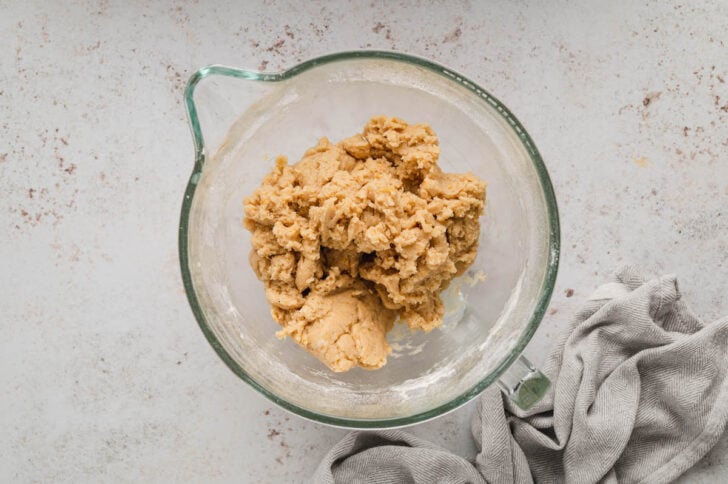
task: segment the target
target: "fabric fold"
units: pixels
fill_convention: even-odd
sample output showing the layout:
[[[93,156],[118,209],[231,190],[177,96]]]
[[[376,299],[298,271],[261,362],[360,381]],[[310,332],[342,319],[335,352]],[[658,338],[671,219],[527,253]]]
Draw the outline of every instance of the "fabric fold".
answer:
[[[316,471],[314,482],[411,482],[422,483],[449,482],[527,483],[608,483],[671,482],[702,458],[723,434],[728,416],[728,317],[706,325],[690,312],[681,298],[676,277],[672,275],[646,281],[639,271],[627,266],[616,272],[614,280],[598,288],[572,321],[551,352],[542,370],[554,383],[545,398],[528,411],[519,410],[493,386],[481,394],[471,428],[478,450],[474,464],[402,431],[351,433],[332,450]]]

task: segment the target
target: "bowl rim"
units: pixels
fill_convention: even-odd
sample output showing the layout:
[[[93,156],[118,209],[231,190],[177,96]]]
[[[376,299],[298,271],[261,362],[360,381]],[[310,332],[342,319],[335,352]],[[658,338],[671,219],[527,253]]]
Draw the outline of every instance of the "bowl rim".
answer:
[[[195,148],[195,163],[185,191],[181,210],[178,247],[182,279],[189,304],[202,331],[211,346],[232,372],[275,404],[303,418],[338,427],[362,429],[380,429],[407,426],[426,421],[447,413],[467,403],[496,381],[520,355],[535,333],[546,311],[554,288],[560,258],[560,228],[557,204],[553,186],[542,158],[530,136],[520,122],[504,104],[474,82],[453,70],[426,59],[394,51],[361,50],[339,52],[310,59],[278,73],[265,73],[219,65],[208,65],[192,74],[185,87],[184,99]],[[204,143],[193,96],[196,85],[204,78],[213,75],[218,75],[257,81],[277,82],[286,80],[306,71],[322,65],[358,59],[371,60],[387,60],[409,64],[426,69],[451,80],[470,90],[496,110],[514,131],[526,150],[536,171],[545,200],[549,227],[549,251],[546,271],[535,308],[525,329],[512,350],[492,371],[471,388],[453,399],[429,410],[408,416],[389,419],[357,419],[321,414],[291,403],[275,395],[245,372],[229,354],[208,325],[195,291],[190,272],[188,252],[189,216],[194,196],[205,162]]]

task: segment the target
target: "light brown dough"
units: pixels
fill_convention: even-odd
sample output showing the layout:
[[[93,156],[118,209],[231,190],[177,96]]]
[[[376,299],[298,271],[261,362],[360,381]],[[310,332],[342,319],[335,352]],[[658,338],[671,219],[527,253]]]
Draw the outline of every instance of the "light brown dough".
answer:
[[[427,124],[409,125],[398,118],[373,117],[361,133],[334,144],[324,137],[292,167],[282,156],[257,190],[244,201],[245,225],[252,233],[251,267],[264,283],[273,318],[282,326],[277,336],[289,336],[338,373],[358,366],[372,370],[383,366],[391,349],[385,338],[398,316],[412,328],[429,331],[442,323],[443,307],[439,294],[455,276],[460,275],[475,259],[485,198],[485,183],[471,174],[444,174],[436,163],[440,152],[437,136]]]

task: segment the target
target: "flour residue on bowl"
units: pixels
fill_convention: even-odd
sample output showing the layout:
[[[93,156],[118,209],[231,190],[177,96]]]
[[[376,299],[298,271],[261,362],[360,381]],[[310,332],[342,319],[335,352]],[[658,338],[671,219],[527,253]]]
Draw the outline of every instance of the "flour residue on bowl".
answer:
[[[446,331],[453,329],[464,317],[467,306],[467,299],[463,290],[464,286],[471,288],[486,280],[486,276],[483,270],[469,270],[461,276],[453,280],[448,287],[440,293],[444,306],[443,322],[439,330]]]
[[[392,350],[389,356],[391,358],[397,359],[403,356],[412,356],[422,352],[426,345],[427,341],[424,341],[418,344],[413,343],[412,340],[417,333],[406,325],[398,321],[387,335],[387,340]]]
[[[442,323],[438,330],[443,331],[451,331],[463,320],[467,307],[467,297],[464,291],[464,287],[472,288],[484,281],[486,277],[484,271],[480,270],[475,271],[469,270],[461,276],[453,280],[448,287],[439,294],[444,306],[444,311]],[[398,358],[402,356],[412,356],[422,352],[427,344],[427,340],[416,343],[412,340],[422,334],[411,329],[405,324],[396,324],[402,322],[398,320],[394,327],[386,336],[392,350],[389,358]]]

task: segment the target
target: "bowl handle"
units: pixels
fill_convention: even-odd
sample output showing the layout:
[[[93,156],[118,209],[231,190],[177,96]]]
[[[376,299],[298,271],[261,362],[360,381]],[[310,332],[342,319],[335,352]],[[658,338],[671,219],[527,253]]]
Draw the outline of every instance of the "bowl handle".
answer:
[[[551,384],[550,380],[539,370],[532,365],[525,357],[519,356],[500,378],[498,383],[503,392],[522,410],[528,410],[544,397]]]

